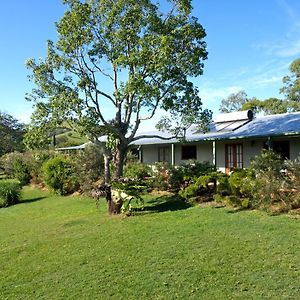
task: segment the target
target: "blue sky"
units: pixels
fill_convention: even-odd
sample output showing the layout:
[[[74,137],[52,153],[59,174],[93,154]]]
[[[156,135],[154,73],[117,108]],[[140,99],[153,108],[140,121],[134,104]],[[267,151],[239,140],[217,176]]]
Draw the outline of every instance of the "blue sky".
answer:
[[[279,97],[279,90],[282,85],[282,77],[289,73],[288,66],[295,59],[300,57],[300,0],[193,0],[194,14],[207,31],[206,41],[208,46],[209,56],[205,62],[204,75],[194,80],[199,89],[205,107],[210,109],[217,113],[221,100],[233,92],[244,89],[250,97],[254,96],[263,99],[273,96]],[[11,0],[1,2],[0,19],[1,44],[0,51],[0,110],[8,113],[23,121],[28,122],[32,111],[31,104],[25,100],[25,93],[30,92],[32,85],[27,78],[28,72],[25,67],[25,62],[29,57],[37,58],[46,56],[46,39],[55,40],[55,21],[59,20],[65,9],[60,0],[43,1],[39,0]]]

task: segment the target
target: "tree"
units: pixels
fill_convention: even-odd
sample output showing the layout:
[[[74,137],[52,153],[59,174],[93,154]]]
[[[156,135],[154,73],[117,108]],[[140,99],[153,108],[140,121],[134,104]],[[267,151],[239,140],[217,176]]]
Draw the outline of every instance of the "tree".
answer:
[[[243,110],[242,109],[243,105],[249,101],[249,100],[245,91],[243,90],[231,94],[226,98],[222,99],[220,107],[220,112],[225,113],[226,113]]]
[[[276,114],[286,113],[288,110],[288,105],[287,101],[272,97],[264,100],[261,100],[254,98],[250,100],[242,105],[241,110],[248,110],[248,109],[252,110],[256,113],[259,112],[263,112],[265,115]]]
[[[255,113],[259,113],[261,112],[266,115],[275,114],[285,113],[289,110],[289,106],[290,102],[276,98],[272,97],[264,100],[260,100],[255,97],[251,98],[248,98],[246,92],[242,90],[234,94],[229,95],[228,98],[222,100],[220,108],[220,112],[227,113],[236,111],[251,110]]]
[[[110,180],[108,163],[114,158],[116,179],[122,177],[124,159],[130,143],[145,137],[157,137],[136,134],[142,121],[152,119],[159,109],[171,113],[173,120],[177,120],[173,132],[175,136],[181,134],[183,127],[187,127],[193,122],[201,122],[210,118],[210,112],[202,109],[202,103],[197,90],[188,78],[203,74],[203,62],[207,57],[204,29],[195,17],[191,16],[191,0],[168,0],[163,7],[148,0],[112,0],[64,0],[68,8],[61,20],[56,24],[58,35],[56,43],[48,40],[48,53],[45,59],[37,61],[33,59],[28,60],[27,67],[32,70],[31,78],[36,86],[28,97],[35,104],[35,113],[32,119],[32,129],[53,127],[67,120],[81,132],[87,134],[90,139],[95,139],[101,135],[108,135],[108,140],[105,158],[106,164],[106,179]],[[169,126],[169,122],[160,122],[161,128]]]
[[[295,60],[290,64],[290,65],[289,69],[292,74],[288,76],[283,77],[283,82],[284,86],[281,88],[280,92],[284,94],[286,98],[286,102],[287,100],[291,109],[291,110],[298,111],[300,110],[300,58]]]
[[[21,123],[16,119],[10,115],[6,113],[0,111],[0,142],[1,140],[0,147],[0,156],[6,153],[12,152],[15,151],[21,151],[23,148],[22,140],[23,138],[24,129],[24,125]]]

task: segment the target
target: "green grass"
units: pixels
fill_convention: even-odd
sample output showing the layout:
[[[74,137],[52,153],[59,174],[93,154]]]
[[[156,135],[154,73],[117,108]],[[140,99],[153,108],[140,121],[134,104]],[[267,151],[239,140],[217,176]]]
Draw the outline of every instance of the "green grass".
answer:
[[[62,147],[75,146],[83,144],[89,141],[88,140],[86,137],[84,137],[80,136],[77,132],[73,131],[67,131],[69,132],[62,133],[56,136],[56,143],[57,147]]]
[[[260,212],[250,211],[232,212],[223,208],[201,207],[190,207],[172,197],[169,203],[167,197],[158,199],[147,197],[146,210],[132,217],[119,216],[110,218],[106,214],[106,203],[101,201],[98,211],[93,200],[82,197],[65,197],[54,196],[42,191],[25,188],[23,195],[23,202],[12,207],[0,209],[0,299],[174,299],[299,299],[300,265],[300,220],[287,215],[272,217]]]

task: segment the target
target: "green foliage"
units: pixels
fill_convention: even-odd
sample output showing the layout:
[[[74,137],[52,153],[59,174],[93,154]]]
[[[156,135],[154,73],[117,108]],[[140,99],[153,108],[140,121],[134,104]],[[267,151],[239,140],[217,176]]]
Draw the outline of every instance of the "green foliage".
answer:
[[[55,192],[62,195],[70,194],[78,189],[79,184],[75,175],[74,175],[76,170],[74,165],[71,160],[61,156],[57,156],[47,161],[43,165],[43,174],[45,183]]]
[[[198,177],[209,173],[215,171],[215,166],[214,166],[210,163],[207,161],[203,162],[195,161],[191,161],[190,163],[184,164],[180,167],[184,175],[184,179],[194,179],[198,178]]]
[[[136,182],[137,181],[120,181],[118,182],[113,182],[112,185],[112,200],[116,202],[117,203],[122,204],[121,211],[124,213],[130,213],[133,208],[139,207],[143,206],[144,202],[142,196],[145,192],[147,190],[147,186],[141,184]]]
[[[148,0],[142,1],[109,0],[83,1],[65,0],[66,11],[61,20],[56,23],[58,37],[56,43],[48,41],[47,58],[38,60],[28,59],[27,66],[32,72],[32,77],[35,87],[27,98],[35,103],[35,111],[32,118],[32,122],[28,129],[29,147],[45,145],[47,134],[66,120],[74,123],[79,131],[90,137],[96,137],[103,135],[113,136],[118,145],[117,151],[121,160],[117,162],[116,177],[121,177],[124,155],[130,143],[143,137],[137,134],[140,124],[145,120],[153,118],[158,108],[171,113],[173,121],[182,128],[175,130],[177,134],[192,123],[206,123],[212,114],[207,110],[203,110],[198,91],[190,79],[203,73],[203,62],[207,57],[205,38],[206,34],[204,29],[195,17],[191,15],[191,1],[172,1],[166,6],[161,3]],[[116,112],[114,119],[105,113],[109,109]],[[125,75],[127,80],[119,80]]]
[[[197,196],[199,193],[201,186],[199,186],[196,184],[190,184],[185,188],[180,190],[179,193],[180,196],[185,199],[189,199]]]
[[[16,179],[20,182],[22,186],[28,184],[30,181],[31,177],[28,165],[27,165],[23,159],[19,158],[17,158],[15,162],[13,167],[14,171],[13,174],[15,179]]]
[[[300,109],[300,104],[299,100],[300,92],[300,59],[298,58],[292,62],[289,69],[290,69],[291,75],[289,76],[285,76],[283,79],[283,84],[284,84],[283,88],[281,88],[280,92],[284,94],[286,98],[286,100],[289,104],[290,108],[289,110],[295,111],[299,111]]]
[[[237,111],[241,110],[242,106],[249,101],[246,92],[243,90],[230,94],[227,98],[223,99],[222,99],[220,107],[220,112],[224,113],[228,113]]]
[[[0,157],[0,164],[1,168],[4,172],[9,178],[13,178],[14,172],[14,164],[16,160],[21,159],[23,158],[23,154],[22,154],[18,152],[10,152],[12,153],[8,153]]]
[[[146,164],[138,162],[129,162],[131,163],[127,163],[124,170],[124,174],[126,178],[128,178],[138,180],[142,180],[146,178],[147,177],[151,176],[152,172],[151,168]]]
[[[103,159],[103,150],[100,146],[91,143],[86,146],[84,150],[71,156],[71,158],[76,167],[76,171],[74,175],[77,179],[80,184],[80,187],[84,192],[89,193],[94,187],[95,182],[101,179],[103,175],[104,164]]]
[[[245,201],[247,200],[249,206],[266,210],[271,211],[275,210],[277,213],[287,211],[293,208],[293,202],[297,207],[297,189],[300,179],[300,165],[299,161],[293,161],[285,162],[281,160],[280,156],[273,152],[264,150],[261,154],[251,161],[250,168],[247,170],[233,172],[229,180],[232,189],[237,196],[241,196]],[[244,207],[247,204],[243,204]]]
[[[186,187],[180,190],[179,193],[180,196],[186,199],[192,198],[204,193],[212,192],[212,188],[208,187],[211,183],[214,189],[216,185],[217,187],[217,191],[221,193],[222,192],[228,189],[228,180],[227,175],[221,172],[214,171],[204,175],[198,177],[195,182],[190,184]]]
[[[23,140],[24,128],[24,124],[21,124],[20,122],[10,115],[6,113],[0,111],[0,137],[1,141],[0,146],[0,156],[4,155],[3,154],[12,152],[17,151],[22,151],[23,149]]]
[[[0,180],[0,206],[6,207],[9,206],[16,204],[19,202],[21,187],[20,182],[16,180],[6,179],[8,180],[3,179],[5,180]]]
[[[230,189],[236,196],[240,196],[242,194],[243,188],[243,183],[249,172],[247,169],[236,169],[238,170],[234,170],[230,175],[228,179],[228,182],[230,186]]]
[[[51,150],[46,150],[40,149],[38,150],[33,150],[29,152],[25,153],[27,165],[29,166],[30,172],[32,179],[32,183],[37,184],[42,184],[43,182],[43,171],[42,167],[44,163],[50,159],[51,159],[56,156],[55,152]]]

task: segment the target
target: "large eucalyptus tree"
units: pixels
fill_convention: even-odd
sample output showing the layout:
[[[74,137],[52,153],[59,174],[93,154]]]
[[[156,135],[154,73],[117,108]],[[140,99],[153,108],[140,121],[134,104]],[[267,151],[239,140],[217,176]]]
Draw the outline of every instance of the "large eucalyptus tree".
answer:
[[[31,129],[40,128],[68,120],[84,133],[94,138],[102,134],[109,135],[108,141],[113,141],[115,153],[116,179],[122,176],[124,159],[130,143],[144,137],[137,134],[140,125],[143,121],[152,119],[159,109],[169,112],[175,125],[173,134],[179,134],[182,127],[187,127],[193,122],[200,123],[210,117],[210,112],[202,109],[202,103],[197,90],[189,79],[203,74],[203,62],[207,57],[204,29],[195,17],[191,16],[192,9],[191,0],[173,0],[157,2],[146,0],[88,0],[84,1],[74,0],[63,0],[68,7],[62,19],[56,24],[58,36],[56,42],[48,41],[48,51],[46,59],[39,60],[29,59],[26,66],[33,71],[31,78],[35,83],[35,87],[28,98],[35,102],[35,111],[32,120]],[[170,125],[165,119],[160,124],[162,128]]]

